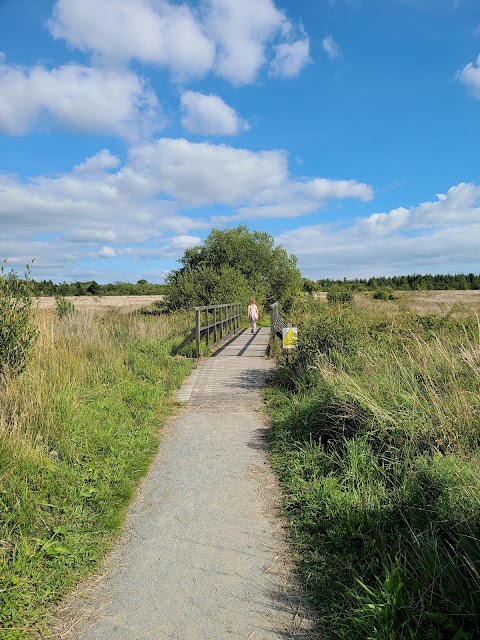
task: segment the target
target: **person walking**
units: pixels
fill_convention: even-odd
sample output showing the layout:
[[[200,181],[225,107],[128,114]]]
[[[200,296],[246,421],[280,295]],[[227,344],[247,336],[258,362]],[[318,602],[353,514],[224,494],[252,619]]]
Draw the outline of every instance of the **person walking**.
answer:
[[[256,324],[259,318],[258,308],[253,297],[252,296],[249,300],[248,310],[247,315],[248,313],[248,319],[251,326],[251,332],[253,335],[256,331]]]

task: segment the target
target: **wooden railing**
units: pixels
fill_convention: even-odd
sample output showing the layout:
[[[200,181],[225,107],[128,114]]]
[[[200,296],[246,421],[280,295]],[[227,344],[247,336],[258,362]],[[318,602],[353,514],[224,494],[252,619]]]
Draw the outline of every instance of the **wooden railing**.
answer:
[[[271,339],[274,339],[276,335],[282,336],[282,330],[287,327],[287,323],[283,315],[279,311],[279,303],[275,301],[270,307],[270,325]]]
[[[239,328],[242,321],[242,303],[235,302],[226,304],[195,307],[195,327],[183,342],[176,348],[174,353],[179,353],[186,345],[195,339],[196,345],[196,357],[199,358],[201,353],[201,341],[203,336],[208,347],[211,338],[213,344],[227,335],[235,331]]]

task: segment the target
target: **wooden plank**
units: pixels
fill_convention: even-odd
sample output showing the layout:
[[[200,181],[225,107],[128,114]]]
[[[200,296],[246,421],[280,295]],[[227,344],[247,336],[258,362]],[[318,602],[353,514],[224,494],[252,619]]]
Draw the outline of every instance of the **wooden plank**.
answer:
[[[196,329],[193,329],[189,335],[187,337],[173,352],[174,355],[177,355],[181,349],[191,342],[195,337],[196,333]]]

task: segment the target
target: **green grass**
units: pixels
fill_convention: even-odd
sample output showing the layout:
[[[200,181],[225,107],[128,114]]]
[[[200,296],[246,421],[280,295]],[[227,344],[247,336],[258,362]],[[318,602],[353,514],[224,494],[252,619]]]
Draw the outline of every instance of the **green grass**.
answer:
[[[397,316],[383,315],[382,309],[329,308],[323,304],[298,311],[300,343],[293,364],[280,364],[274,387],[266,393],[272,421],[271,442],[273,463],[281,478],[292,540],[300,557],[300,566],[318,613],[323,638],[394,640],[404,639],[473,640],[480,637],[480,364],[478,321],[474,316],[460,320],[452,315],[422,317],[406,312]]]
[[[79,316],[61,319],[50,316],[40,319],[41,339],[33,362],[19,379],[6,381],[0,401],[0,636],[5,640],[28,638],[44,633],[48,609],[96,567],[113,542],[121,527],[128,503],[158,448],[161,426],[175,406],[169,397],[192,367],[192,361],[169,355],[189,321],[181,317],[169,318],[113,315],[103,317]]]

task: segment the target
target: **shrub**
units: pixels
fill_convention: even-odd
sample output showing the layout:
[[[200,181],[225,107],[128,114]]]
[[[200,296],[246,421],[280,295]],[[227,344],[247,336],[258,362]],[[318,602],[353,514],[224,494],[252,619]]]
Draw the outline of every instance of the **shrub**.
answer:
[[[325,308],[325,311],[315,318],[311,318],[302,329],[302,333],[299,343],[297,358],[301,363],[302,368],[316,364],[319,355],[322,354],[331,363],[337,365],[339,361],[351,358],[356,354],[362,336],[362,328],[356,321],[352,313],[333,309]]]
[[[20,279],[14,271],[6,272],[6,260],[0,268],[0,377],[7,374],[14,375],[19,374],[25,369],[29,355],[35,344],[38,332],[32,321],[32,284],[29,277],[31,268],[27,263],[24,279]]]
[[[354,300],[353,294],[350,291],[338,289],[340,290],[332,290],[327,293],[327,301],[331,304],[340,304],[345,305],[352,304]]]
[[[66,316],[71,316],[75,311],[75,307],[73,303],[63,296],[55,296],[56,310],[57,315],[60,319]]]
[[[235,268],[224,265],[218,268],[201,265],[199,267],[178,271],[169,283],[168,294],[168,299],[172,308],[186,309],[196,306],[248,300],[250,295],[254,294],[260,307],[264,300],[260,291],[258,293],[250,287],[244,275]]]
[[[393,289],[387,288],[381,288],[383,289],[379,289],[373,293],[373,298],[379,300],[389,301],[390,300],[394,300],[395,298]]]

